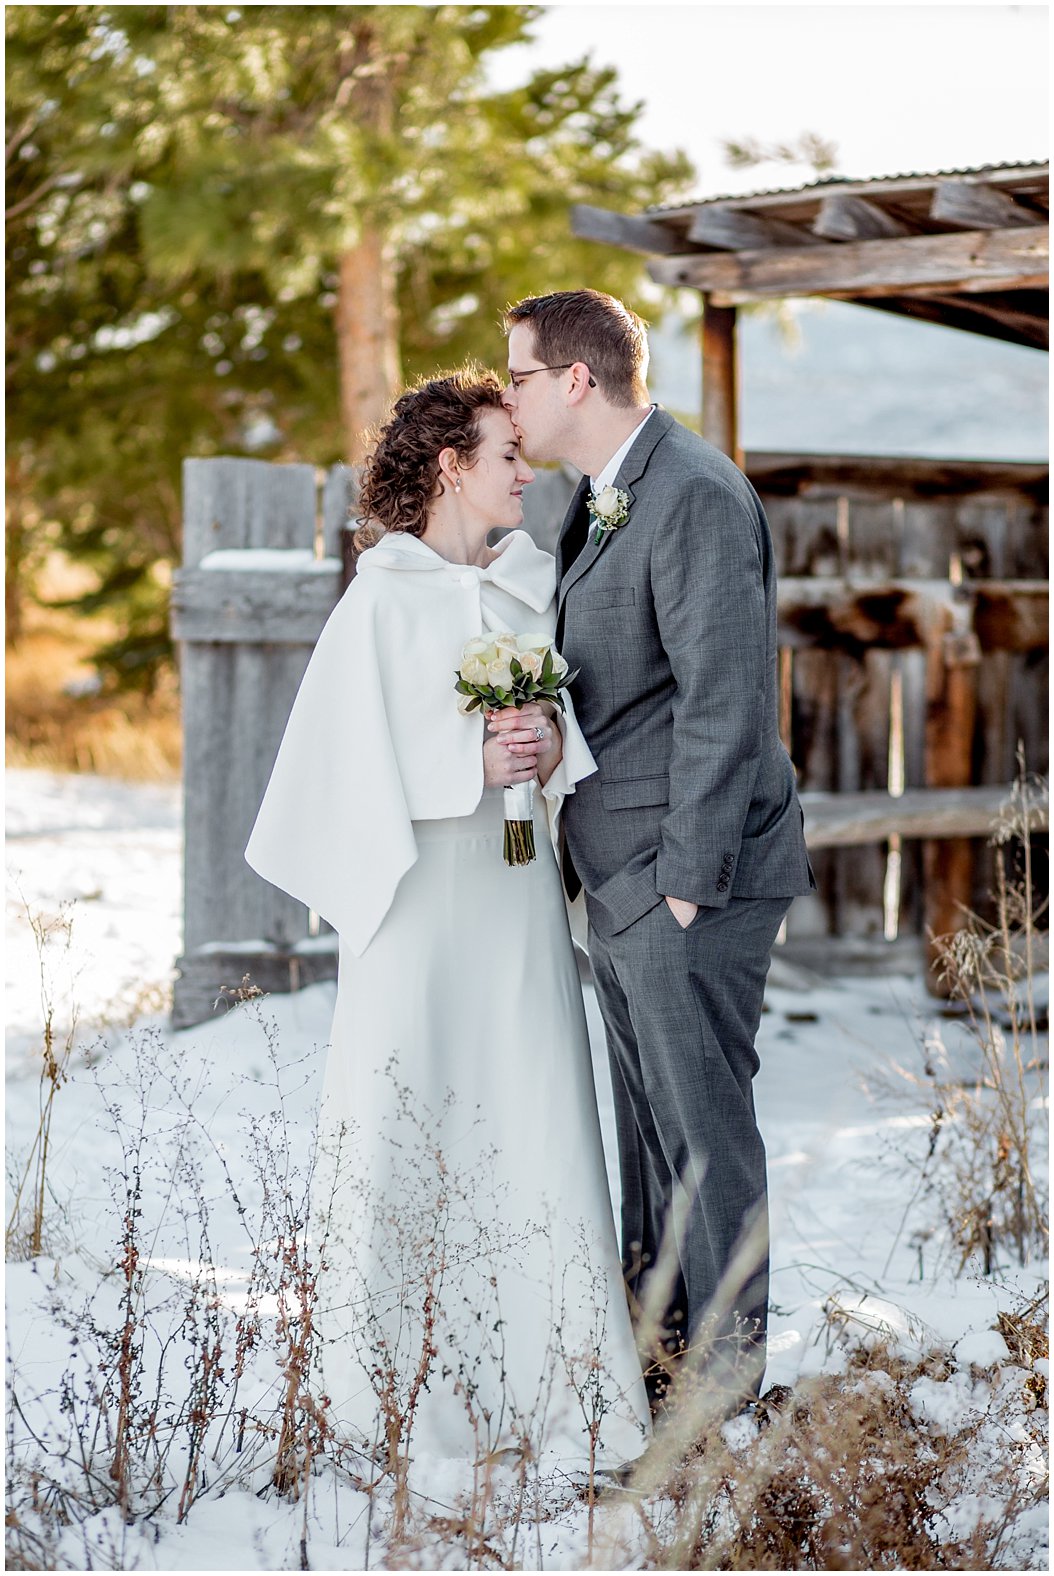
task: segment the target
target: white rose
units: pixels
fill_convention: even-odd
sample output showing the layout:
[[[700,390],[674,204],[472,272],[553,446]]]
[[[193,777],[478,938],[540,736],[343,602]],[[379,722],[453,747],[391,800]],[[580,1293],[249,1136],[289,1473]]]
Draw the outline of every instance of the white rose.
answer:
[[[616,512],[620,502],[618,489],[611,484],[607,484],[594,499],[594,512],[602,518],[608,518]]]
[[[559,681],[569,672],[569,665],[563,657],[554,651],[552,654],[552,660],[553,676],[555,680]]]
[[[541,652],[529,650],[525,651],[520,651],[518,659],[522,668],[531,678],[536,680],[540,679],[543,665],[543,657]]]
[[[490,685],[495,688],[499,688],[507,691],[512,689],[513,681],[511,668],[507,660],[496,660],[495,662],[488,664],[487,672]]]
[[[544,633],[538,632],[529,632],[517,636],[517,650],[522,651],[536,651],[543,654],[549,647],[551,643],[550,637]]]
[[[460,669],[460,677],[467,683],[479,685],[486,684],[488,677],[488,672],[486,664],[478,655],[465,656]]]

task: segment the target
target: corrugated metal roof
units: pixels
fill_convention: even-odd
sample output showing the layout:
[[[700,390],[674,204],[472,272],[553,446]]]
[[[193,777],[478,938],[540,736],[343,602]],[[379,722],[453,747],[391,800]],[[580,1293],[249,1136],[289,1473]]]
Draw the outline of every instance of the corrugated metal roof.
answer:
[[[793,188],[774,187],[750,192],[733,192],[694,199],[644,210],[649,215],[678,212],[712,203],[729,202],[748,202],[752,199],[781,196],[792,197],[805,195],[841,185],[876,186],[899,181],[914,180],[925,183],[961,177],[996,174],[1011,171],[1020,171],[1023,176],[1040,175],[1048,171],[1048,160],[1039,161],[1009,162],[928,172],[903,172],[872,177],[835,174],[819,177],[815,180]]]

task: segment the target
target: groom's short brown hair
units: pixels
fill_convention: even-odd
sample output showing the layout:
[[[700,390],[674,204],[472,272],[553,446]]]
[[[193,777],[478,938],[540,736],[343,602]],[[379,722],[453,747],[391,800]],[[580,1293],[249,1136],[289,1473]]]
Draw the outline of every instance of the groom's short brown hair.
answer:
[[[587,288],[525,299],[505,311],[506,330],[521,322],[530,326],[535,354],[544,364],[554,366],[584,362],[610,404],[627,407],[647,403],[646,377],[649,355],[645,321],[613,296]]]

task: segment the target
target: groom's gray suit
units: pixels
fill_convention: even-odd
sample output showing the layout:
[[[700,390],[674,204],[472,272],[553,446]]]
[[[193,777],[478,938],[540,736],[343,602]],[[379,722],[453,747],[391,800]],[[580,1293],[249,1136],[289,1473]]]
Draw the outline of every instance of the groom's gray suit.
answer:
[[[681,1276],[667,1310],[668,1329],[693,1339],[746,1222],[765,1217],[765,1156],[752,1105],[755,1045],[772,945],[791,899],[813,886],[793,771],[777,727],[776,596],[772,542],[761,503],[745,477],[727,457],[656,408],[629,451],[614,484],[629,494],[629,520],[599,540],[586,514],[589,480],[584,478],[566,515],[557,549],[560,649],[578,675],[572,687],[576,713],[600,769],[565,801],[565,880],[585,887],[591,929],[590,954],[611,1057],[621,1167],[623,1254],[630,1290],[640,1297],[659,1249],[677,1181],[691,1200],[679,1250]],[[763,1352],[767,1297],[767,1245],[762,1261],[732,1300],[733,1314]],[[683,930],[664,896],[699,904],[695,919]]]

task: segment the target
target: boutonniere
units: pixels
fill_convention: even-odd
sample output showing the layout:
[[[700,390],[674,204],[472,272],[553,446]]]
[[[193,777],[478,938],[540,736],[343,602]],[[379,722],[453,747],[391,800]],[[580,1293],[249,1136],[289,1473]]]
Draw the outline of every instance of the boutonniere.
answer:
[[[617,529],[628,520],[629,514],[630,497],[628,493],[609,484],[600,490],[599,494],[590,497],[587,503],[588,514],[596,528],[595,541],[596,545],[600,544],[603,534]]]

